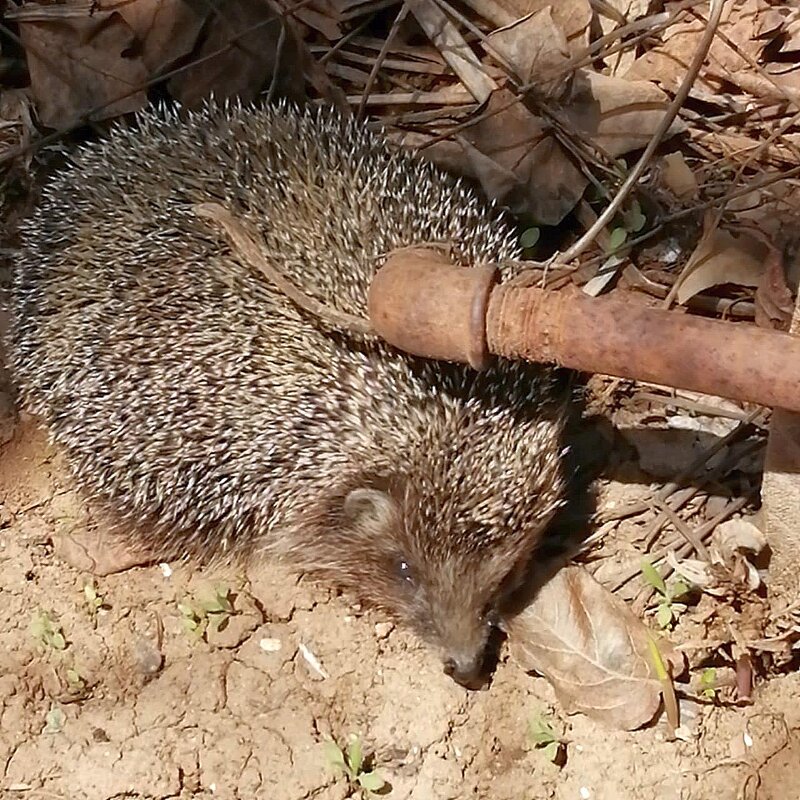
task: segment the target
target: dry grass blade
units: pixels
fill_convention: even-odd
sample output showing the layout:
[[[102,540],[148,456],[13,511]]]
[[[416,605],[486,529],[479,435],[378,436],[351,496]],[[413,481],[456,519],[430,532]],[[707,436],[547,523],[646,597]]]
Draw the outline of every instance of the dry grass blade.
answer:
[[[481,103],[485,102],[493,90],[497,88],[496,84],[488,75],[480,62],[455,26],[432,0],[406,0],[407,4],[430,40],[437,48],[475,100]]]

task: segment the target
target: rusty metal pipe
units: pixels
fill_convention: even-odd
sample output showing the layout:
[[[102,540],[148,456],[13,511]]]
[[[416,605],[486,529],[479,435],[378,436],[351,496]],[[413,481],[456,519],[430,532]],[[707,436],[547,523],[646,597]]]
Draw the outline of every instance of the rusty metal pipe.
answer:
[[[369,315],[374,330],[389,343],[414,355],[471,364],[479,369],[489,364],[488,354],[553,364],[584,371],[661,384],[800,412],[800,338],[747,325],[721,322],[652,308],[614,297],[591,298],[578,290],[553,292],[532,287],[497,284],[497,271],[492,266],[466,269],[454,265],[442,254],[426,249],[394,253],[375,277],[369,293]]]

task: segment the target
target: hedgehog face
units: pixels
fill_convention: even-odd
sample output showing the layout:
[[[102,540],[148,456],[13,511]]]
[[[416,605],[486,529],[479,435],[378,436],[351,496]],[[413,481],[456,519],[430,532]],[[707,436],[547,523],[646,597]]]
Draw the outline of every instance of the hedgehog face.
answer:
[[[344,525],[336,532],[336,539],[343,538],[340,554],[356,554],[357,571],[344,562],[338,565],[345,580],[364,600],[387,610],[408,625],[422,638],[440,651],[446,673],[465,687],[475,688],[482,676],[488,639],[503,601],[521,582],[534,544],[540,533],[539,528],[506,535],[500,544],[490,536],[491,546],[483,549],[466,548],[454,550],[447,542],[481,542],[484,537],[474,530],[465,537],[464,531],[443,530],[448,520],[436,514],[420,514],[418,506],[408,507],[409,495],[400,500],[381,490],[357,489],[350,492],[344,503]]]

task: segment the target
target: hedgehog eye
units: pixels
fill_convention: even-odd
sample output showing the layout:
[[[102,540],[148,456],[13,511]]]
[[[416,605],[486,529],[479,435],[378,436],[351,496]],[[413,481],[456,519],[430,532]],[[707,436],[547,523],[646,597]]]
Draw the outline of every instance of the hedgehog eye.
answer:
[[[489,627],[495,627],[499,621],[499,614],[495,605],[490,603],[485,606],[482,615],[483,622]]]
[[[395,562],[395,570],[399,579],[410,585],[414,586],[414,580],[411,568],[409,564],[405,558],[401,557]]]

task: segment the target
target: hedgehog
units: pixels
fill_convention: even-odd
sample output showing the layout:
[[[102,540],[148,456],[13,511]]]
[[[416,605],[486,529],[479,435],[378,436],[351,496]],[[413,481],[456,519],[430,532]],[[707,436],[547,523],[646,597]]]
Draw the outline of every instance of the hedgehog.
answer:
[[[86,499],[116,515],[125,544],[155,560],[248,562],[272,558],[390,614],[439,651],[445,672],[467,687],[479,679],[497,614],[521,584],[565,492],[563,436],[566,406],[563,375],[550,367],[497,360],[487,370],[411,357],[368,335],[338,329],[301,309],[235,252],[221,234],[195,213],[199,204],[217,202],[255,231],[264,255],[283,275],[334,310],[366,317],[369,281],[392,249],[445,241],[460,266],[519,259],[517,231],[503,209],[481,198],[468,184],[330,108],[276,104],[263,107],[208,101],[199,110],[149,109],[132,124],[117,123],[103,141],[79,146],[44,188],[39,206],[20,228],[22,243],[13,281],[9,350],[21,408],[42,421]]]

